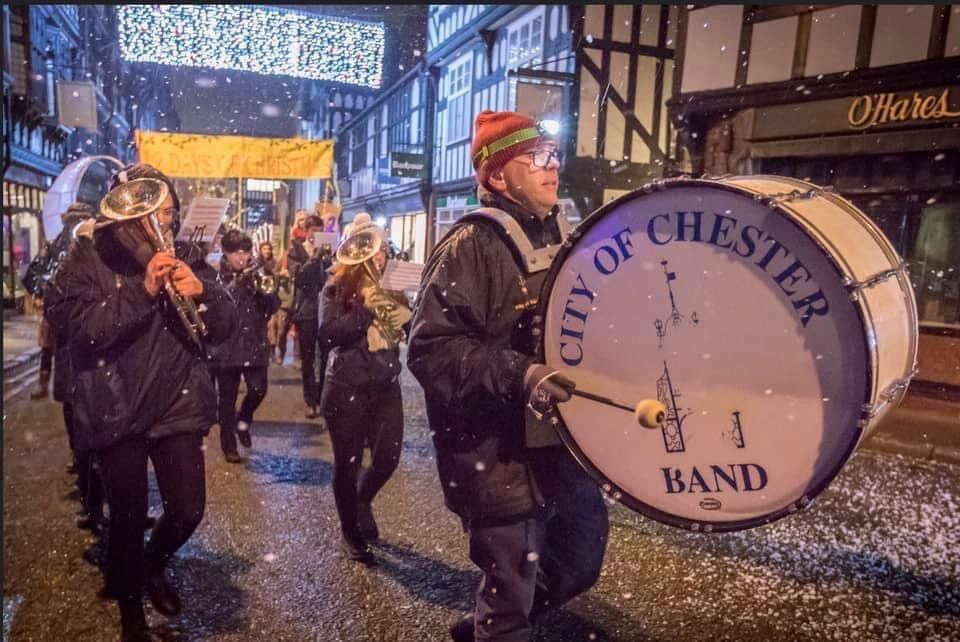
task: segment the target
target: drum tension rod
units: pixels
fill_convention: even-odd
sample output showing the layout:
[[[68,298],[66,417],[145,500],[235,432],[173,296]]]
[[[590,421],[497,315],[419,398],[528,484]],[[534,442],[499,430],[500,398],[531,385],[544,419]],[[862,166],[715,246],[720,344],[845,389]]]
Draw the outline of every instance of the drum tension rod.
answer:
[[[848,277],[843,280],[843,284],[855,301],[858,296],[860,291],[874,286],[901,272],[906,272],[910,266],[905,260],[895,267],[880,271],[860,281],[854,281]]]
[[[868,404],[864,404],[864,411],[870,420],[877,415],[884,407],[900,398],[905,392],[914,376],[919,372],[915,366],[904,378],[893,380],[879,395],[880,402],[875,407]]]
[[[756,194],[755,198],[772,205],[800,199],[811,199],[821,197],[826,191],[822,188],[812,188],[806,191],[800,190],[794,190],[790,192],[786,192],[769,195]]]

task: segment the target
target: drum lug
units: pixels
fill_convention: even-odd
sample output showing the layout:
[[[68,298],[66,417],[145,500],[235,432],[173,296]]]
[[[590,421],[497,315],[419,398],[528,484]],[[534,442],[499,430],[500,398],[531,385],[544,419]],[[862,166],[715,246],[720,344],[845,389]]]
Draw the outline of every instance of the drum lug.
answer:
[[[852,301],[858,301],[860,296],[860,291],[874,286],[885,281],[901,272],[906,273],[908,269],[908,264],[905,260],[895,267],[878,272],[861,281],[855,281],[849,277],[844,278],[842,284],[847,290]]]
[[[898,402],[905,393],[913,377],[917,374],[918,370],[915,366],[914,369],[903,378],[895,380],[888,385],[879,395],[880,402],[875,406],[868,404],[864,404],[863,409],[865,416],[859,423],[865,425],[882,411],[888,404]]]
[[[753,197],[757,200],[759,200],[769,205],[775,205],[795,200],[819,198],[827,191],[823,188],[816,187],[808,190],[795,190],[787,192],[770,195],[766,195],[758,194]]]
[[[535,315],[531,320],[531,326],[532,324],[531,333],[535,336],[540,336],[542,333],[542,328],[544,320],[543,315]]]

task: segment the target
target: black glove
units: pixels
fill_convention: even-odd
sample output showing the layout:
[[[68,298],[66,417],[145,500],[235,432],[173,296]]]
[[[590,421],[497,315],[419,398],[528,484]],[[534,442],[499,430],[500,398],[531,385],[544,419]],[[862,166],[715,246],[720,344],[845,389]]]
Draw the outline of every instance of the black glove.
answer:
[[[528,394],[528,406],[539,419],[549,409],[557,403],[564,402],[571,398],[576,383],[560,374],[556,369],[546,365],[533,363],[529,366],[526,372],[524,380],[525,389]]]

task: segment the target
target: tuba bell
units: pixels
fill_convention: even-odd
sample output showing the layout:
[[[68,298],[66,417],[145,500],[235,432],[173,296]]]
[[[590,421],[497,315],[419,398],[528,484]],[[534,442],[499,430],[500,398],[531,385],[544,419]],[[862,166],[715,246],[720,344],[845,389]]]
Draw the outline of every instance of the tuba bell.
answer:
[[[404,338],[404,332],[401,326],[411,317],[410,309],[383,291],[379,284],[382,275],[372,259],[383,247],[382,230],[372,222],[358,225],[337,249],[336,256],[338,262],[347,265],[361,265],[372,284],[372,296],[366,297],[368,306],[374,314],[372,325],[383,341],[379,349],[394,349]],[[376,351],[375,347],[371,345],[371,350]]]
[[[122,183],[113,189],[101,200],[100,207],[102,214],[108,219],[117,223],[122,223],[144,218],[149,222],[149,233],[140,225],[127,227],[130,233],[141,237],[137,239],[141,246],[137,252],[151,255],[157,252],[174,252],[172,235],[165,234],[159,222],[157,212],[169,195],[169,188],[163,181],[151,178],[139,178]],[[169,274],[164,282],[164,288],[169,298],[191,339],[202,349],[203,347],[202,337],[207,334],[207,329],[192,298],[184,296],[177,292]]]

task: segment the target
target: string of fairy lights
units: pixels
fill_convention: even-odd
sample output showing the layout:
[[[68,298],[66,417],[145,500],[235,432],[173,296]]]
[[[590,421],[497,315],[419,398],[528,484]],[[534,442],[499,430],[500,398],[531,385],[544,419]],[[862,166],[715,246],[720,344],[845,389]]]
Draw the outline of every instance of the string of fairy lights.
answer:
[[[379,89],[383,75],[384,29],[382,23],[316,16],[287,10],[241,5],[122,5],[118,8],[121,53],[127,61],[226,69],[330,81]]]

